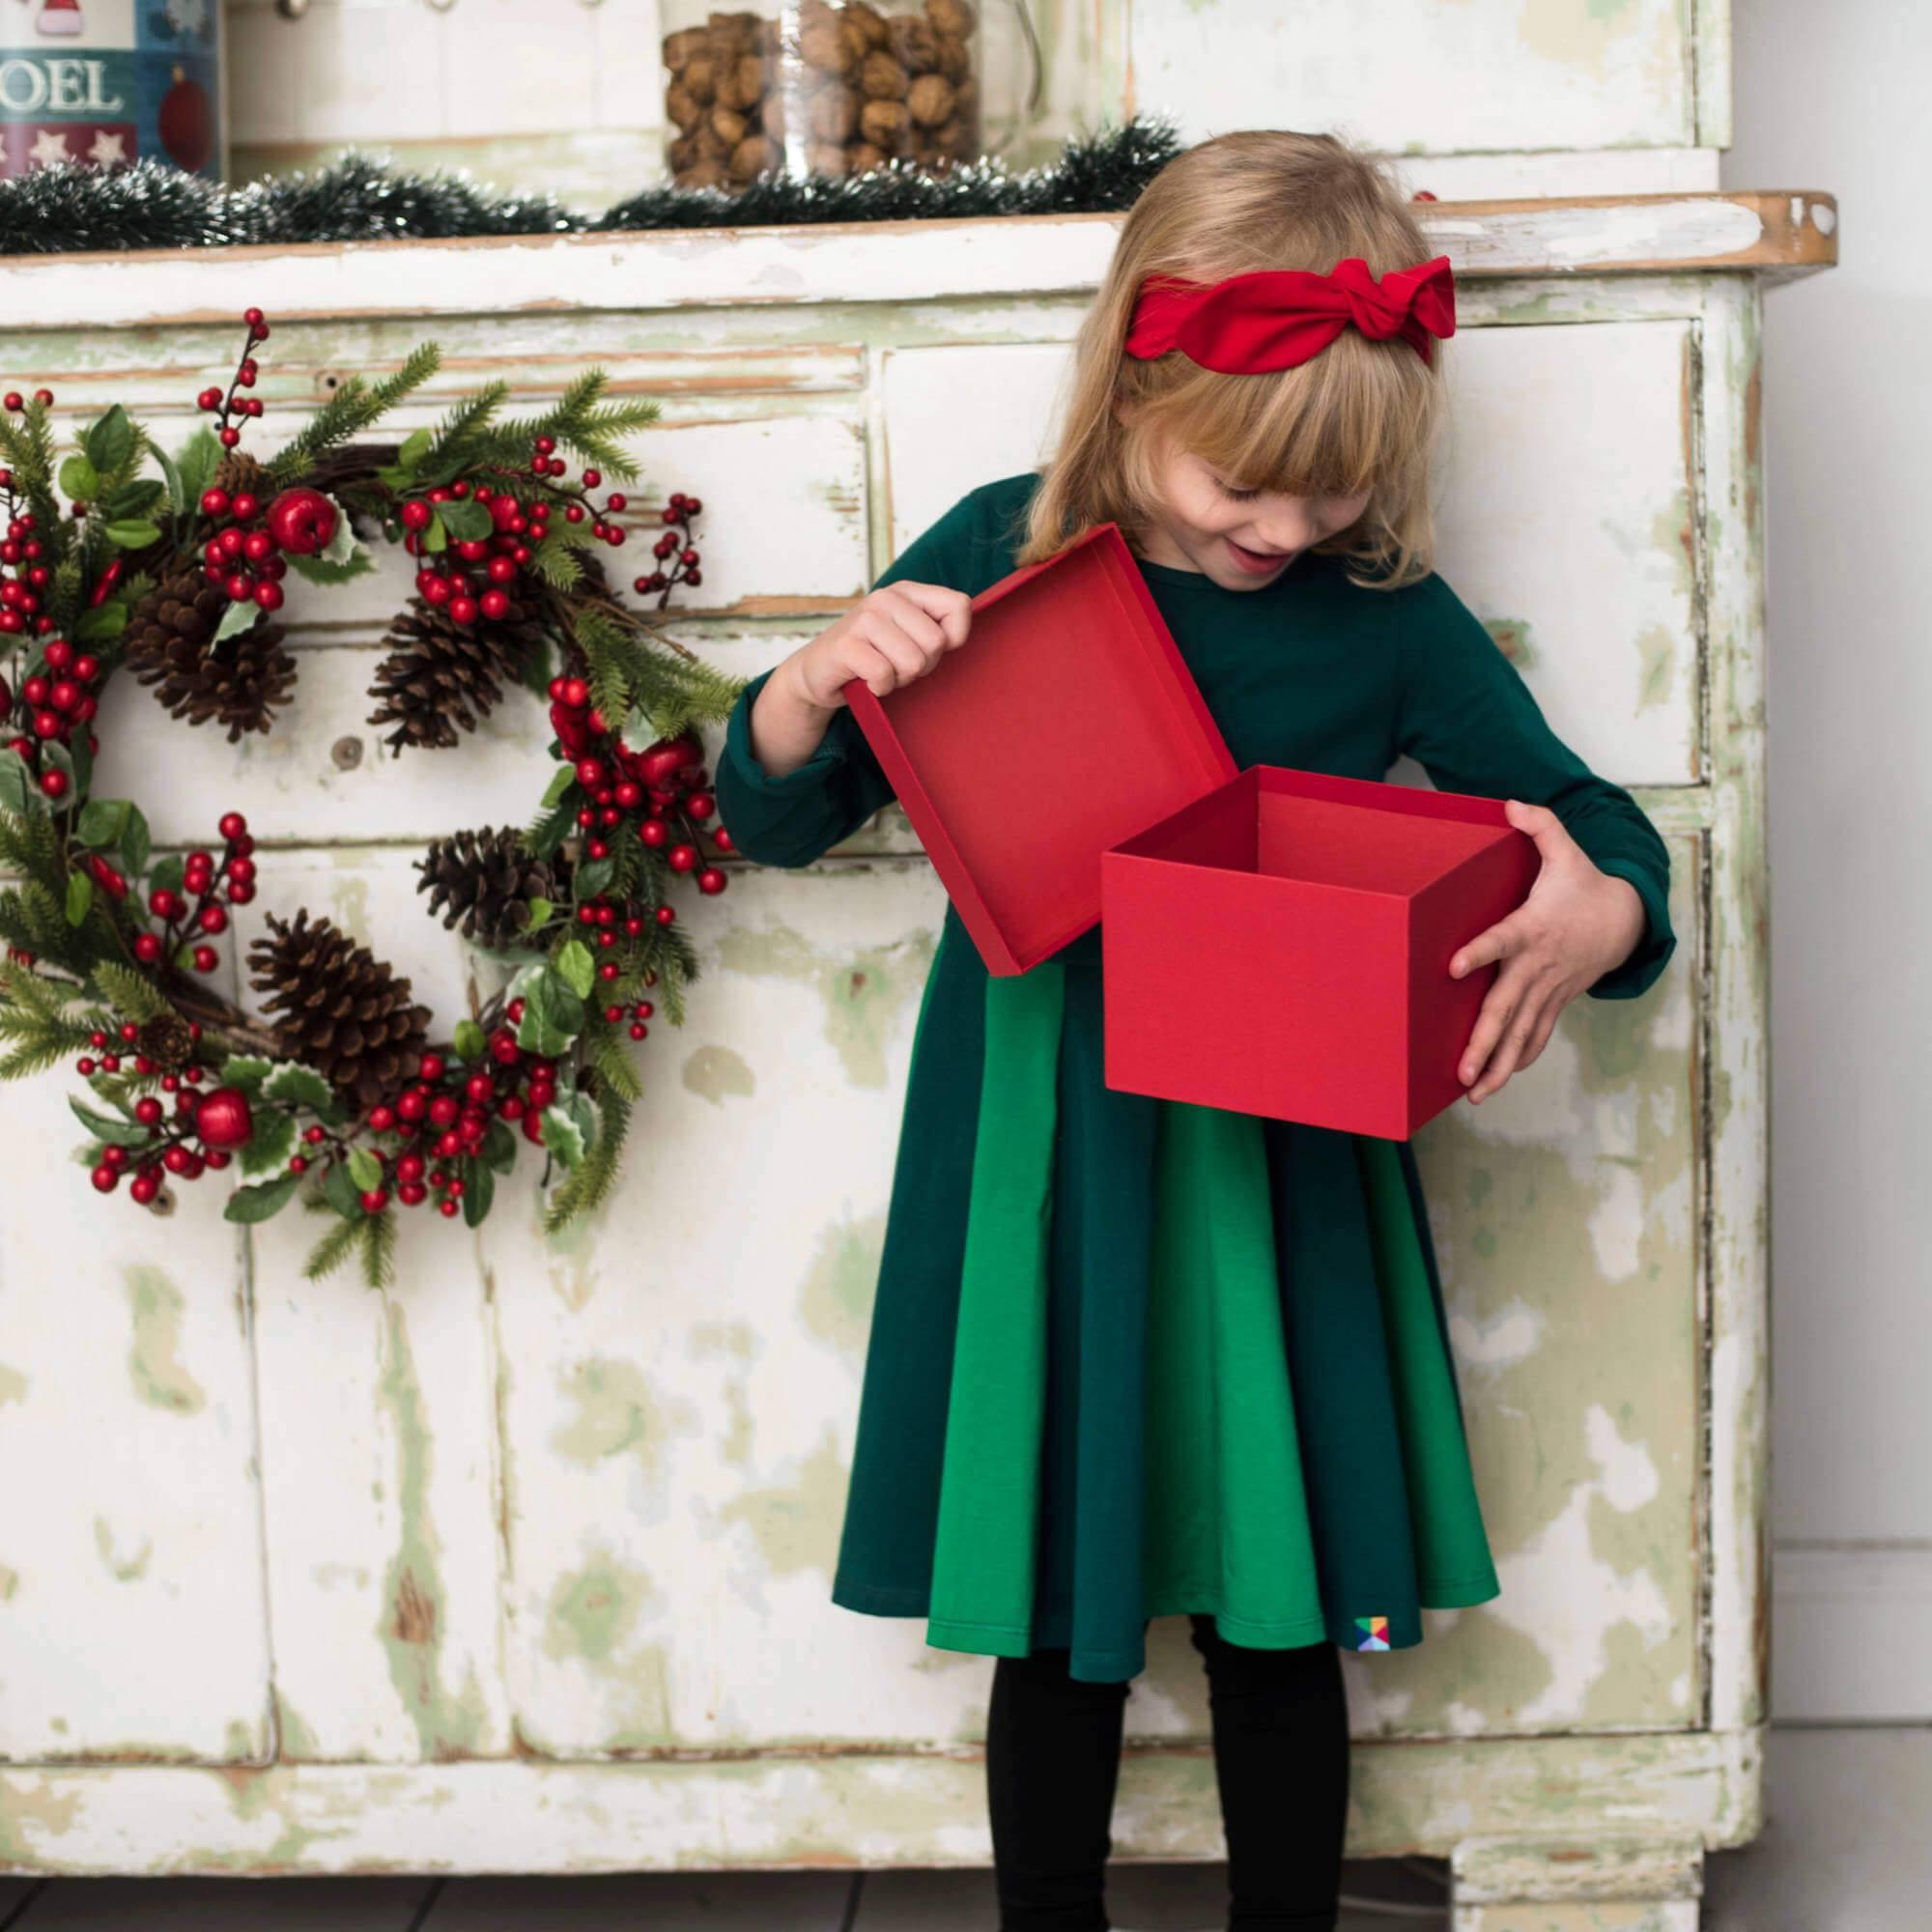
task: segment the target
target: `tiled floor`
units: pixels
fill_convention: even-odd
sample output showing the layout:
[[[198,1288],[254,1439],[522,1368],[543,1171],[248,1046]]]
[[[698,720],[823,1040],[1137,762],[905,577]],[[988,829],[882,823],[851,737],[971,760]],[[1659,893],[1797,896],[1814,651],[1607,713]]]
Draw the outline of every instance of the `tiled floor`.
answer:
[[[0,1932],[988,1932],[995,1920],[984,1872],[870,1873],[857,1891],[845,1874],[685,1874],[599,1879],[66,1880],[40,1883],[0,1878]],[[1706,1932],[1914,1932],[1932,1918],[1932,1728],[1777,1729],[1772,1734],[1767,1832],[1752,1848],[1713,1858],[1707,1875]],[[1222,1880],[1217,1867],[1124,1867],[1109,1888],[1116,1922],[1136,1932],[1201,1932],[1221,1922]],[[1420,1861],[1350,1868],[1350,1890],[1366,1901],[1344,1916],[1343,1932],[1425,1932],[1445,1926],[1442,1867]],[[1369,1910],[1368,1898],[1397,1902],[1398,1914]]]

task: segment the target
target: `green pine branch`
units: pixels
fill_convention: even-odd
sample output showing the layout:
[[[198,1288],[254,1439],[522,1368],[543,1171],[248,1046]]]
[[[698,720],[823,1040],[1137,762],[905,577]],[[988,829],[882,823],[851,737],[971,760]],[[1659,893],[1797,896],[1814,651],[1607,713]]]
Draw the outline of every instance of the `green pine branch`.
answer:
[[[98,962],[90,977],[96,990],[117,1012],[131,1020],[144,1022],[158,1018],[172,1010],[170,1003],[145,976],[121,961],[108,959]]]
[[[358,376],[350,376],[267,466],[270,480],[279,486],[304,474],[322,454],[350,441],[375,425],[386,412],[437,371],[441,355],[436,343],[426,342],[412,350],[400,367],[390,375],[371,384]]]
[[[596,1075],[602,1092],[632,1102],[641,1097],[642,1087],[621,1030],[600,1018],[586,1032],[584,1038],[585,1060]]]
[[[52,1018],[23,1007],[0,1005],[0,1040],[9,1043],[0,1057],[0,1080],[11,1080],[43,1073],[89,1050],[92,1029],[84,1016],[79,1019]]]
[[[386,1208],[380,1213],[365,1214],[359,1225],[361,1262],[365,1283],[371,1290],[382,1291],[392,1287],[395,1280],[396,1212]]]
[[[609,1196],[616,1177],[631,1116],[631,1103],[616,1092],[608,1090],[598,1096],[602,1119],[598,1136],[582,1160],[549,1197],[544,1206],[544,1226],[547,1233],[555,1234],[571,1221],[593,1210]]]
[[[311,1281],[323,1279],[340,1267],[356,1245],[362,1223],[347,1217],[338,1220],[311,1250],[301,1268],[303,1279]]]
[[[0,867],[38,879],[51,891],[64,891],[65,867],[60,835],[51,812],[30,811],[22,815],[0,810]]]

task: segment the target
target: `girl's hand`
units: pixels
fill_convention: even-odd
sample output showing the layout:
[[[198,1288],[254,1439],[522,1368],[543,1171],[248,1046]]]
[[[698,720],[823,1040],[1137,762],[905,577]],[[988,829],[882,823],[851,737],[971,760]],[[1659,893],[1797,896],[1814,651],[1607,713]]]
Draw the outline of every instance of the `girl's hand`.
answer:
[[[1565,1006],[1631,954],[1643,933],[1646,918],[1640,898],[1629,881],[1599,871],[1549,809],[1510,800],[1505,809],[1510,823],[1535,839],[1543,863],[1538,879],[1521,907],[1458,951],[1448,969],[1457,980],[1494,961],[1503,962],[1479,1014],[1458,1072],[1472,1101],[1478,1104],[1540,1056]]]
[[[930,673],[947,652],[967,640],[971,619],[971,599],[964,593],[945,586],[899,581],[872,590],[788,661],[796,693],[806,703],[829,711],[846,703],[841,688],[852,678],[861,678],[878,697]]]

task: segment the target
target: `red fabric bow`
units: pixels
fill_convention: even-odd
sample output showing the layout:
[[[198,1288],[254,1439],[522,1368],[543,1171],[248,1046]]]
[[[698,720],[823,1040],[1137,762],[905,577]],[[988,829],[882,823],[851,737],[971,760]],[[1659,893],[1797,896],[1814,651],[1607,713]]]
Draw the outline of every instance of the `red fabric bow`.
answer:
[[[1222,373],[1255,373],[1293,366],[1313,358],[1350,325],[1372,339],[1403,338],[1428,362],[1432,359],[1431,338],[1454,334],[1454,285],[1449,258],[1444,254],[1413,268],[1392,270],[1378,281],[1361,258],[1345,258],[1329,274],[1293,270],[1247,272],[1209,285],[1151,276],[1141,287],[1124,347],[1127,355],[1150,360],[1177,350],[1200,366]]]

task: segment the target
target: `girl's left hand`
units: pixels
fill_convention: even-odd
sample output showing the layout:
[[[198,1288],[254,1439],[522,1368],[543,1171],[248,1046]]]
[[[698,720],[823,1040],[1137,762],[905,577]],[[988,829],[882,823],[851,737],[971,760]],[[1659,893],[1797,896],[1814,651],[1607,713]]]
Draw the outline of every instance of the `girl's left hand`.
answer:
[[[1502,965],[1480,1011],[1458,1072],[1472,1102],[1480,1103],[1539,1058],[1565,1006],[1632,953],[1647,923],[1641,899],[1629,881],[1600,871],[1549,809],[1510,799],[1504,808],[1510,823],[1535,839],[1542,861],[1539,876],[1525,900],[1514,913],[1459,950],[1448,969],[1457,980],[1498,960]]]

